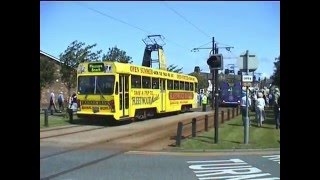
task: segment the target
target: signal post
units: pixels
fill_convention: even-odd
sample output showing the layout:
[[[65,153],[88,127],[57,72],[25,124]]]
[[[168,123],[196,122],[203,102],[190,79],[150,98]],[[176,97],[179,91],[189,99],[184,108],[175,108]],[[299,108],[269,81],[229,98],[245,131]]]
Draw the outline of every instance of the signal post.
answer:
[[[214,102],[215,106],[214,123],[215,132],[214,141],[216,143],[218,143],[218,131],[219,123],[218,119],[219,109],[218,99],[219,95],[218,90],[218,70],[222,70],[223,68],[223,58],[222,54],[213,54],[208,58],[207,63],[209,65],[210,69],[214,74],[214,82],[215,86],[214,91]]]

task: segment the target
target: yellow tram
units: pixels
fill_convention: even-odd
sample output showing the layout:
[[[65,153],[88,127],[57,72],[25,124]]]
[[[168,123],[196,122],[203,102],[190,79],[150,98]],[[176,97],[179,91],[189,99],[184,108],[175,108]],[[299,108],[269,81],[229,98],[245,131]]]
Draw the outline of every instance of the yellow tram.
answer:
[[[144,119],[155,116],[157,114],[172,112],[186,111],[197,106],[197,97],[196,93],[198,88],[198,82],[196,77],[179,73],[176,73],[164,70],[124,63],[107,61],[103,62],[88,62],[80,63],[77,70],[77,89],[78,107],[77,116],[81,118],[99,117],[108,119],[123,120],[135,118],[138,119]]]

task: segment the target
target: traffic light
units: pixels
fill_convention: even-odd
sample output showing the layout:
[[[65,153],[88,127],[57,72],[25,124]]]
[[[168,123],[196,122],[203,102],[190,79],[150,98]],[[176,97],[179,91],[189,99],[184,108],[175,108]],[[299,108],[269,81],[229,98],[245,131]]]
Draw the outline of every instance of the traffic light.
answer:
[[[207,63],[210,67],[211,69],[215,69],[222,70],[223,68],[223,58],[222,54],[214,54],[212,55],[208,58]]]
[[[242,72],[239,70],[237,74],[240,75],[242,75]]]
[[[224,71],[226,75],[229,74],[229,69],[225,69],[225,71]]]

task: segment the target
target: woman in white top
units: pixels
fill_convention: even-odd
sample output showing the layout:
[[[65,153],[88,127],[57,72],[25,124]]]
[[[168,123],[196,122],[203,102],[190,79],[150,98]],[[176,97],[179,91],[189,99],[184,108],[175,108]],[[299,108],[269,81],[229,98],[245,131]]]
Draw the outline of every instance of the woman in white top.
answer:
[[[258,94],[258,97],[255,103],[256,109],[255,107],[256,111],[256,115],[258,126],[261,127],[262,125],[263,120],[264,122],[264,114],[265,100],[263,99],[263,95],[260,91]]]

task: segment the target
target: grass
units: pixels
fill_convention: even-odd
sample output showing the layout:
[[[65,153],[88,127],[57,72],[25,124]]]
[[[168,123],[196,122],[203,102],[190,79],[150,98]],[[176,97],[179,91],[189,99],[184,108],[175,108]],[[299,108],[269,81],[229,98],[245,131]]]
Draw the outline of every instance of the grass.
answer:
[[[70,125],[68,114],[67,116],[65,113],[61,113],[59,114],[55,113],[54,115],[50,115],[50,114],[49,112],[48,119],[48,123],[49,127],[53,127],[66,125]],[[48,128],[44,126],[44,115],[42,112],[40,115],[40,129],[43,128]]]
[[[54,113],[54,115],[50,115],[50,113],[49,112],[48,119],[48,125],[50,126],[46,127],[44,125],[44,113],[40,113],[40,129],[44,128],[61,126],[68,125],[76,125],[74,124],[81,125],[89,125],[104,126],[108,126],[117,125],[117,123],[115,122],[109,122],[105,119],[82,119],[78,118],[76,114],[73,115],[73,121],[71,124],[69,120],[69,115],[65,112],[61,113]],[[127,122],[119,122],[119,124],[123,124]]]
[[[249,139],[248,144],[244,144],[244,128],[242,124],[242,119],[241,115],[234,118],[220,125],[218,133],[219,133],[218,138],[219,137],[217,145],[214,142],[214,128],[210,129],[210,131],[198,134],[197,137],[193,138],[186,139],[181,142],[181,147],[177,149],[191,150],[218,149],[255,149],[276,148],[280,148],[280,130],[275,129],[274,117],[272,109],[266,108],[266,119],[263,123],[263,127],[258,127],[255,121],[254,112],[249,112],[249,117],[252,123],[250,128],[249,135]]]

